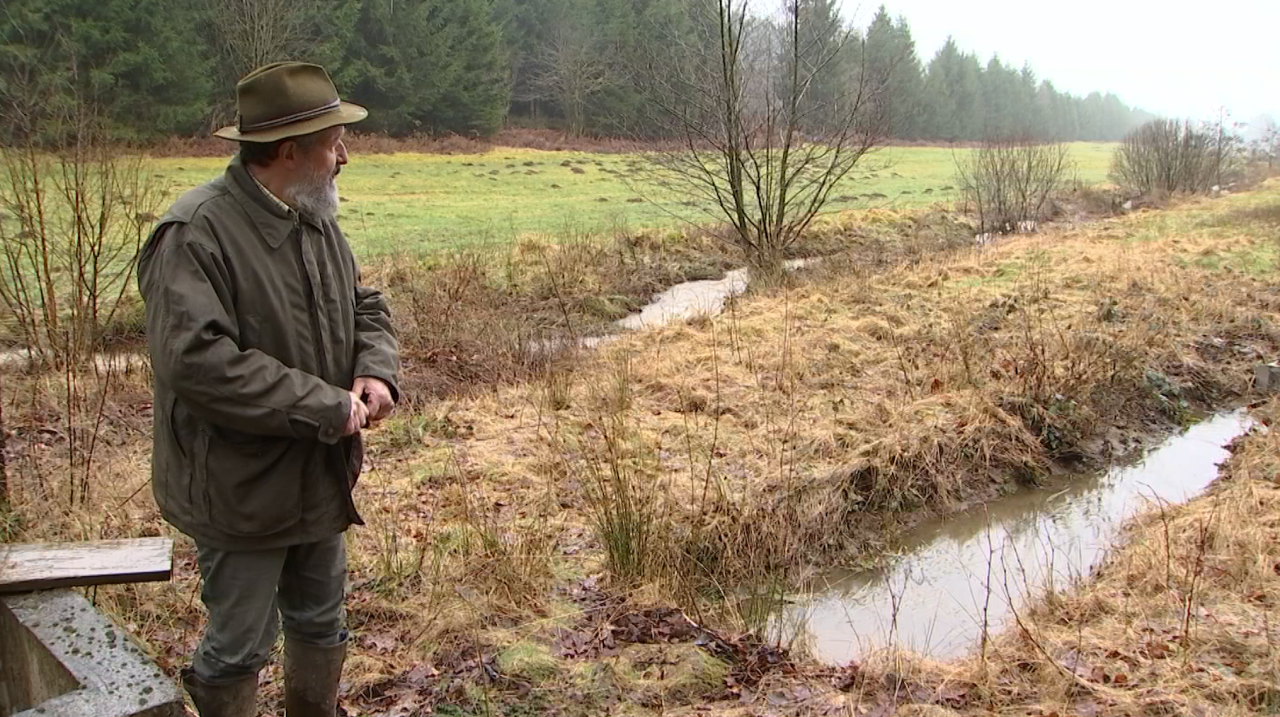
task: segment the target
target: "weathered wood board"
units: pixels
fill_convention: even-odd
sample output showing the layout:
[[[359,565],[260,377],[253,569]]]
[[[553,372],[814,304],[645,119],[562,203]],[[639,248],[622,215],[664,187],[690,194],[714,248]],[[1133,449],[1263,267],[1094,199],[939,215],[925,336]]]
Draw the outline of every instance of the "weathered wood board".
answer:
[[[133,539],[71,543],[31,544],[0,544],[0,594],[80,586],[161,581],[170,579],[172,572],[172,540],[165,538]]]

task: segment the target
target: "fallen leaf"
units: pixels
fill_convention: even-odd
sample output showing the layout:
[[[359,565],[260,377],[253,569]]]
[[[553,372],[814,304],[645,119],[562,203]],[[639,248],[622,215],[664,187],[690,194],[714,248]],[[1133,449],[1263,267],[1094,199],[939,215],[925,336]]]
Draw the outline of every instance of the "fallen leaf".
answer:
[[[891,703],[879,703],[873,707],[866,713],[866,717],[892,717],[896,711],[896,706]]]
[[[1076,705],[1076,712],[1079,717],[1097,717],[1101,709],[1098,703],[1094,702],[1084,702]]]
[[[786,694],[780,691],[774,691],[767,694],[767,699],[770,704],[774,706],[783,706],[788,704],[792,701]]]
[[[424,689],[427,685],[428,679],[439,675],[439,670],[432,666],[419,662],[412,667],[406,675],[405,680],[407,684],[418,689]]]
[[[388,633],[374,633],[363,636],[362,643],[365,647],[378,654],[386,654],[395,650],[399,645],[399,641],[395,636]]]

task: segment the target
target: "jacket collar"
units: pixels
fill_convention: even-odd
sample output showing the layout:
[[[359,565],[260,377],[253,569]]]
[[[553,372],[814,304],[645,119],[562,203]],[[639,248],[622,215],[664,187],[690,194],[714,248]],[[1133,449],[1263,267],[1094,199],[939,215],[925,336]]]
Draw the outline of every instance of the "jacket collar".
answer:
[[[279,248],[292,232],[298,221],[304,221],[323,232],[323,224],[308,216],[297,213],[280,206],[265,194],[243,164],[237,155],[231,162],[226,170],[227,182],[232,194],[251,219],[265,241],[274,249]]]

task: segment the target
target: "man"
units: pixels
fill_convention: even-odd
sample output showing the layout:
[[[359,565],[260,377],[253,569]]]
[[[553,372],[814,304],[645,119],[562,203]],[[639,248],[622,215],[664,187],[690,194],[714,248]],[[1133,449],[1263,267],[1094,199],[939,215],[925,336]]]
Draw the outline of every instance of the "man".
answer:
[[[220,177],[183,195],[160,221],[141,252],[138,281],[145,302],[148,342],[155,372],[153,489],[164,518],[195,541],[209,623],[184,683],[202,717],[249,717],[256,714],[257,675],[274,644],[278,619],[283,621],[285,704],[287,717],[333,717],[347,639],[342,624],[346,557],[343,534],[350,524],[362,525],[351,495],[363,461],[360,428],[388,415],[397,401],[398,354],[388,308],[379,292],[359,285],[359,270],[335,219],[338,201],[335,179],[347,161],[343,127],[367,116],[365,109],[342,101],[324,69],[304,63],[277,63],[252,72],[237,84],[238,124],[214,134],[240,143],[240,154]]]

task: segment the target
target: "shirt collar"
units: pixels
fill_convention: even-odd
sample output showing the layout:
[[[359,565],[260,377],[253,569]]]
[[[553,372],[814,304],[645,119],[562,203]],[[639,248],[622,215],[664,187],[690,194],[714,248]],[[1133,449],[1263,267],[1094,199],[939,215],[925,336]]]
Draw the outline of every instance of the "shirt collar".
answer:
[[[266,186],[259,181],[252,171],[247,172],[259,190],[278,208],[292,216],[294,212],[293,208],[286,203],[269,190]]]

